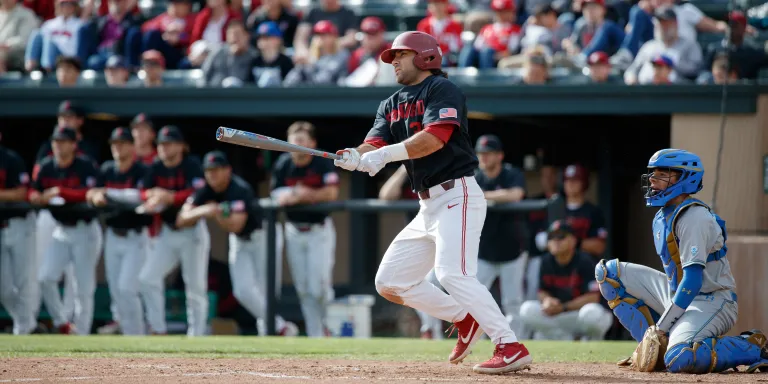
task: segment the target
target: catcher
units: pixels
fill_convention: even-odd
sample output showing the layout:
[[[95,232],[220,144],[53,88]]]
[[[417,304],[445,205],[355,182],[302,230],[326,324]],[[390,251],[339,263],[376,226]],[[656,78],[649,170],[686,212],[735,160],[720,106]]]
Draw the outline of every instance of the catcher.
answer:
[[[738,311],[735,284],[726,255],[726,223],[704,203],[690,196],[701,190],[704,170],[700,157],[688,151],[676,149],[663,149],[653,154],[648,164],[649,173],[642,176],[646,206],[660,208],[653,221],[653,235],[657,252],[663,263],[665,274],[641,265],[621,262],[617,259],[599,261],[595,271],[600,290],[616,316],[639,344],[632,357],[618,363],[645,372],[664,370],[674,373],[698,373],[721,372],[742,365],[748,365],[747,373],[768,372],[768,350],[765,333],[757,330],[744,332],[737,336],[724,336],[736,322]]]

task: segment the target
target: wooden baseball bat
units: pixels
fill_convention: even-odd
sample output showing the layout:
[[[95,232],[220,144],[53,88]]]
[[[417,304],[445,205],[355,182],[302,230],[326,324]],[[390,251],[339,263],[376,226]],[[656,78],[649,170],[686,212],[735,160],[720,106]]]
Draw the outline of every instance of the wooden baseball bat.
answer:
[[[275,151],[302,153],[335,160],[343,158],[336,154],[292,144],[285,141],[262,135],[226,127],[219,127],[216,132],[216,139],[219,141],[249,147]]]

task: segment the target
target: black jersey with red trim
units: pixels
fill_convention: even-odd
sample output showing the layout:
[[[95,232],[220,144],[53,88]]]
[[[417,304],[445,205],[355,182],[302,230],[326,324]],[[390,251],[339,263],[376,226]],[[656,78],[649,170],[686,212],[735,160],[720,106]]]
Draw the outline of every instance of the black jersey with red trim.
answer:
[[[300,167],[295,164],[291,157],[291,153],[284,153],[276,161],[272,172],[271,185],[272,190],[283,187],[293,187],[299,184],[310,188],[317,189],[332,185],[338,185],[340,179],[333,162],[327,159],[316,157],[312,157],[310,163],[305,166]],[[318,224],[323,222],[329,213],[301,212],[294,212],[290,211],[285,213],[289,221],[297,223]]]
[[[374,124],[364,142],[377,147],[399,143],[423,130],[427,130],[442,140],[445,144],[440,150],[422,158],[404,161],[412,188],[416,193],[446,181],[473,175],[478,162],[472,146],[468,130],[466,98],[461,89],[444,77],[432,75],[418,84],[404,87],[380,103]]]
[[[30,182],[30,178],[23,161],[17,152],[5,147],[0,146],[0,189],[4,190],[15,189],[21,187],[28,187]],[[26,215],[27,211],[23,210],[18,211],[14,210],[5,209],[0,211],[0,220],[5,220],[17,217],[22,217]]]
[[[79,155],[83,155],[88,157],[95,162],[99,162],[100,158],[100,148],[101,147],[86,139],[77,140],[77,146],[76,153]],[[36,162],[39,162],[45,158],[53,155],[52,146],[51,141],[45,141],[40,147],[36,155]]]
[[[99,170],[89,157],[77,155],[69,166],[61,167],[57,164],[54,157],[46,157],[36,166],[33,173],[32,188],[40,192],[56,187],[60,188],[60,195],[68,203],[77,203],[85,201],[85,193],[88,189],[103,186],[103,181]],[[49,210],[54,218],[61,223],[72,224],[82,220],[90,221],[97,216],[96,211],[85,211],[73,213],[60,213],[53,207]]]
[[[185,155],[182,161],[177,165],[170,168],[164,165],[158,157],[149,168],[142,182],[145,189],[150,189],[156,187],[187,195],[182,199],[176,199],[175,203],[172,207],[167,207],[160,215],[163,222],[171,228],[176,229],[176,218],[184,202],[194,191],[205,186],[204,174],[200,162],[197,158],[191,156]]]
[[[105,187],[115,189],[142,189],[145,175],[148,171],[147,167],[138,161],[134,161],[131,167],[122,173],[114,161],[108,161],[103,164],[101,168],[102,175]],[[132,229],[139,230],[152,224],[154,217],[147,215],[141,215],[137,214],[132,211],[123,211],[105,220],[106,225],[112,228],[121,229]]]
[[[232,213],[243,213],[247,214],[246,222],[242,229],[236,235],[247,239],[256,230],[261,229],[262,225],[262,211],[259,205],[252,187],[242,178],[233,174],[227,188],[222,192],[216,192],[206,183],[205,187],[195,191],[188,201],[195,206],[199,206],[204,205],[210,202],[224,203],[228,204]]]
[[[553,255],[549,253],[544,255],[541,262],[540,273],[539,290],[547,293],[551,296],[556,298],[562,303],[568,302],[586,293],[595,293],[599,292],[594,272],[596,262],[587,254],[576,250],[571,260],[568,264],[564,265],[558,263]]]
[[[589,202],[585,202],[577,207],[566,207],[566,221],[572,229],[579,242],[585,239],[594,238],[607,239],[608,233],[605,227],[605,219],[600,209],[595,205]]]

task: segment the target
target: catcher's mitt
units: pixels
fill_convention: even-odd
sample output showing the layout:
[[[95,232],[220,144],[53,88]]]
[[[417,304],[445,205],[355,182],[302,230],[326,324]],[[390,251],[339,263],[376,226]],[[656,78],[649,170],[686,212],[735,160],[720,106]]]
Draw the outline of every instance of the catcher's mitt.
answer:
[[[642,339],[636,348],[631,359],[631,368],[641,372],[652,372],[665,370],[664,356],[668,346],[668,336],[663,332],[658,329],[656,325],[652,325],[646,331]]]

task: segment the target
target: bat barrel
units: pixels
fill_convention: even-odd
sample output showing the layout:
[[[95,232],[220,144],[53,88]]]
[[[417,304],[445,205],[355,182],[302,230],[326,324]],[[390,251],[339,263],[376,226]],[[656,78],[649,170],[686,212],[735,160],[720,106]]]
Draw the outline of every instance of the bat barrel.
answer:
[[[249,132],[226,127],[219,127],[216,132],[216,139],[219,141],[254,148],[277,151],[290,152],[297,152],[330,159],[342,159],[339,155],[293,144],[266,136]]]

